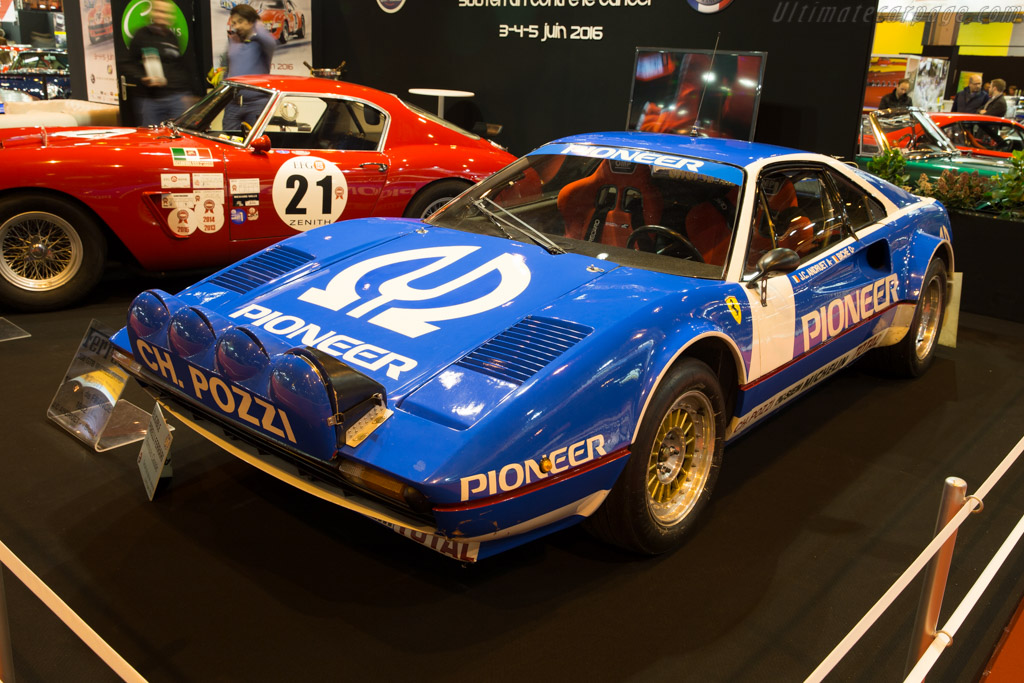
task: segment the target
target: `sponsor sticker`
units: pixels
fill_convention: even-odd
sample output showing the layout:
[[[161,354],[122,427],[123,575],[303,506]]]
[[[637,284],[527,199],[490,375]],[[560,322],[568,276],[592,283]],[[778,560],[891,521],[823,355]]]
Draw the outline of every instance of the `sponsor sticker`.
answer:
[[[196,173],[191,175],[194,189],[220,189],[224,187],[224,176],[220,173]]]
[[[242,194],[258,194],[260,190],[259,178],[245,178],[243,179],[231,179],[229,182],[229,191],[231,195]]]
[[[215,163],[210,149],[190,148],[171,148],[172,162],[174,166],[189,167],[212,167]]]
[[[191,174],[185,173],[163,173],[161,176],[161,189],[191,189]]]

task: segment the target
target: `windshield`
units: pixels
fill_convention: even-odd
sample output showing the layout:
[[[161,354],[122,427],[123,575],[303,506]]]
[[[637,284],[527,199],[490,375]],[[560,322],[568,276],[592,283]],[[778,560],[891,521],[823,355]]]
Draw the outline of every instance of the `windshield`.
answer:
[[[549,144],[476,185],[426,222],[435,225],[535,243],[553,253],[569,252],[588,255],[629,266],[708,278],[722,278],[735,227],[739,190],[745,176],[741,168],[680,156],[633,149],[571,144]]]
[[[226,81],[174,120],[175,127],[203,136],[222,140],[237,144],[244,143],[253,127],[260,119],[264,111],[274,96],[274,92],[255,88],[228,81]]]
[[[897,148],[907,155],[925,155],[955,153],[955,148],[945,135],[938,128],[929,117],[917,110],[910,109],[906,110],[879,111],[871,113],[871,120],[885,141],[887,148]],[[862,134],[862,147],[869,147],[877,143],[873,138],[875,130],[864,130]]]
[[[42,72],[45,71],[68,72],[68,63],[66,53],[24,51],[17,54],[14,59],[10,71],[17,71]]]

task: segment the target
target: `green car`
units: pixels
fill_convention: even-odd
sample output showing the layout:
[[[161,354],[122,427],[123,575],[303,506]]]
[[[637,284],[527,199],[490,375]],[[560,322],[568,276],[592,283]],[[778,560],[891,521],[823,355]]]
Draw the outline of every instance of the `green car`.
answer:
[[[977,172],[982,176],[994,176],[1010,171],[1010,165],[1004,160],[990,157],[976,156],[958,149],[922,109],[901,109],[876,110],[862,117],[861,134],[856,162],[859,167],[867,171],[867,165],[871,158],[890,149],[900,149],[906,160],[905,172],[914,185],[922,173],[936,181],[945,169],[950,169],[961,172]]]

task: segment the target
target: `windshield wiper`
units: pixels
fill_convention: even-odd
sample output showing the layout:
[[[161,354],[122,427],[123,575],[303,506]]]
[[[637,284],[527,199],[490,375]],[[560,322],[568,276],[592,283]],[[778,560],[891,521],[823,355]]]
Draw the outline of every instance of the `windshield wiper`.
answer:
[[[488,198],[482,197],[472,201],[473,205],[483,213],[510,239],[512,238],[502,225],[510,227],[525,235],[536,244],[544,248],[548,253],[556,255],[568,253],[556,244],[545,235],[496,203]],[[509,218],[505,218],[488,208],[489,204]]]

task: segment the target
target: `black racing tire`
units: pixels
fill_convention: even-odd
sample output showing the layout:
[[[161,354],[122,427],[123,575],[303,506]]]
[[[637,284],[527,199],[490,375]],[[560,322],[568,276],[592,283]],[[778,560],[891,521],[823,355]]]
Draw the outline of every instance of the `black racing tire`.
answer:
[[[63,308],[75,303],[92,290],[101,277],[106,260],[107,243],[103,232],[93,217],[84,209],[66,200],[50,196],[30,194],[0,200],[0,305],[23,311],[42,311]]]
[[[888,374],[899,377],[912,378],[919,377],[929,368],[933,361],[946,309],[947,282],[948,278],[945,262],[935,258],[929,265],[922,282],[921,293],[907,334],[898,344],[874,349],[873,359],[877,368]]]
[[[464,181],[453,179],[447,179],[432,184],[422,189],[408,204],[403,215],[407,218],[417,218],[424,219],[428,217],[468,188],[470,184]]]
[[[624,470],[601,507],[584,524],[596,537],[628,550],[653,556],[679,546],[709,500],[721,466],[725,432],[725,402],[718,378],[706,364],[695,359],[685,359],[668,373],[656,390],[644,417]]]
[[[303,39],[305,36],[305,20],[304,15],[300,15],[300,24],[296,36],[297,39]]]
[[[287,43],[289,38],[290,28],[286,20],[282,27],[280,36],[278,40],[279,44],[283,45]]]

